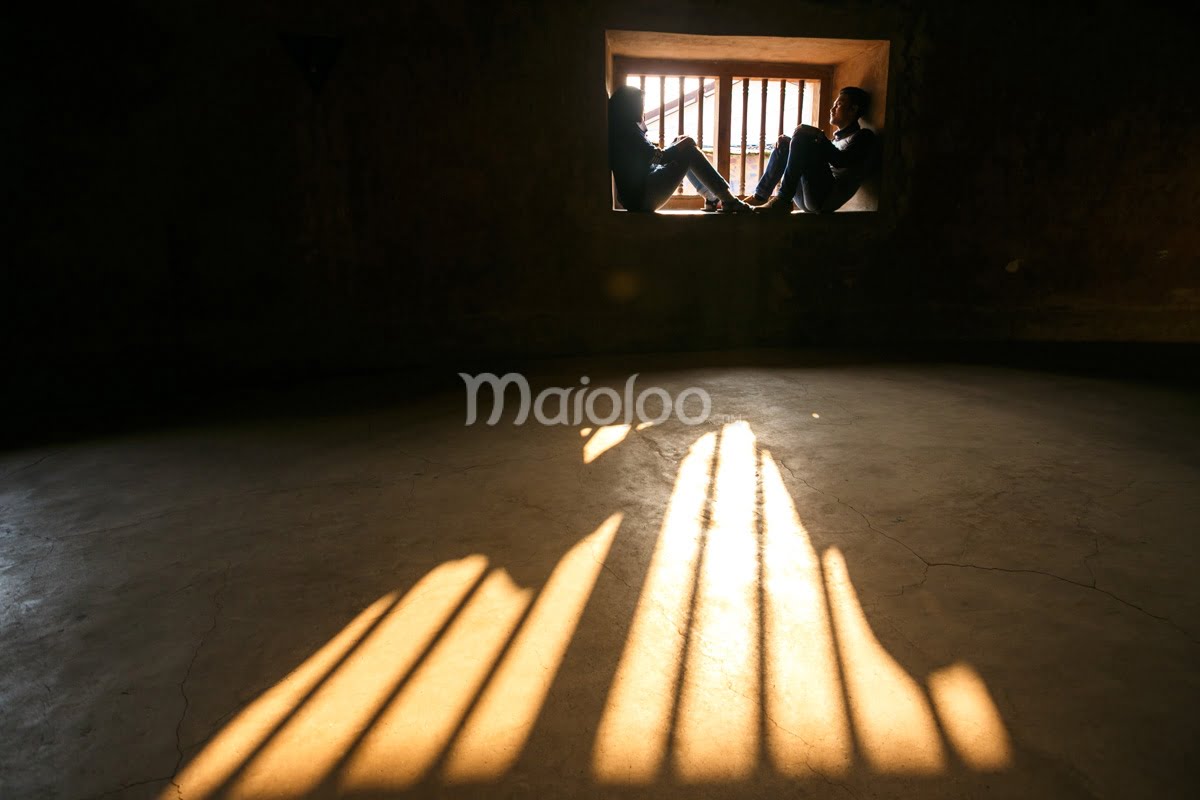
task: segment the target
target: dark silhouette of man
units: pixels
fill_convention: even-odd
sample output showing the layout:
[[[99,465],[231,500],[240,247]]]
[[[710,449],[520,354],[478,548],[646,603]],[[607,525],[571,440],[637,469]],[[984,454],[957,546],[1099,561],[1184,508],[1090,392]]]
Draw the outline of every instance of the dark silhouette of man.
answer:
[[[841,90],[830,110],[829,120],[836,130],[831,141],[820,129],[807,125],[798,126],[791,137],[781,135],[753,195],[745,201],[760,213],[791,213],[794,205],[805,211],[818,213],[835,211],[853,197],[874,162],[878,141],[874,132],[859,125],[859,119],[867,113],[870,103],[870,94],[858,87],[846,87]],[[770,197],[778,183],[779,193]]]

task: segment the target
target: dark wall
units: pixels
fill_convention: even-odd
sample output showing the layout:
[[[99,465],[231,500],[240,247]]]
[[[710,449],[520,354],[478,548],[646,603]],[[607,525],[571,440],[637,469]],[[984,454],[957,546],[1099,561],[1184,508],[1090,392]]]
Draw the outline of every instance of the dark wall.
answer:
[[[1199,341],[1200,141],[1189,30],[1165,11],[1123,3],[795,2],[764,15],[739,2],[331,2],[176,2],[43,6],[6,27],[7,255],[0,290],[8,364],[55,370],[107,364],[354,367],[400,365],[469,357],[918,338]],[[611,212],[605,152],[604,30],[612,28],[714,33],[887,38],[892,41],[887,151],[880,213],[790,218],[669,218]],[[342,40],[329,80],[314,92],[280,34],[317,34]]]

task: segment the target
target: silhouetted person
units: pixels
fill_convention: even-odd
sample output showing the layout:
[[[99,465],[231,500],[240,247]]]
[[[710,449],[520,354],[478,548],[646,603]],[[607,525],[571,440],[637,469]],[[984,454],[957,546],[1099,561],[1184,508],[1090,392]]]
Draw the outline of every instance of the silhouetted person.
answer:
[[[729,186],[690,137],[680,137],[671,147],[660,149],[647,141],[644,121],[643,93],[633,86],[620,86],[610,97],[608,111],[609,160],[620,202],[628,211],[654,211],[667,201],[686,177],[693,181],[711,209],[719,200],[721,212],[731,213],[751,210],[749,206],[731,194]]]
[[[802,210],[812,212],[832,212],[844,205],[856,192],[874,162],[878,141],[873,131],[860,127],[859,120],[869,110],[870,94],[858,87],[846,87],[841,90],[829,113],[829,121],[836,129],[832,141],[818,128],[806,125],[798,126],[791,137],[781,135],[754,193],[747,201],[761,213],[790,213],[794,204]],[[778,183],[780,192],[767,202]]]

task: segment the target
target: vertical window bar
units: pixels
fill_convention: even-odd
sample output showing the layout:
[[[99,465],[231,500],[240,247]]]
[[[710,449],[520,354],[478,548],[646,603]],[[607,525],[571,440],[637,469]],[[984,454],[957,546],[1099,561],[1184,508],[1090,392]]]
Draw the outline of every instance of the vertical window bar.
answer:
[[[660,84],[659,91],[658,138],[658,144],[661,149],[665,144],[665,85],[666,75],[660,75],[659,80]]]
[[[779,99],[779,127],[778,136],[782,136],[784,132],[785,110],[786,92],[788,81],[782,78],[779,82],[779,88],[780,92]]]
[[[731,153],[732,149],[732,135],[733,80],[731,75],[727,73],[716,76],[715,83],[714,128],[715,132],[714,151],[717,161],[716,168],[724,179],[732,185]],[[728,108],[731,112],[724,112]]]
[[[705,84],[706,78],[702,75],[699,79],[699,85],[697,101],[698,113],[698,129],[697,142],[698,146],[702,151],[704,142],[704,106]]]
[[[644,74],[638,76],[639,80],[639,88],[642,93],[643,101],[644,106],[645,96],[646,82],[647,76]],[[645,111],[643,107],[643,116],[641,121],[644,123],[645,121]]]
[[[685,76],[680,76],[678,80],[679,86],[677,108],[678,126],[677,124],[678,135],[682,136],[685,132],[684,119],[685,99]]]
[[[803,108],[805,96],[806,81],[802,80],[798,82],[797,122],[797,126],[803,124]]]
[[[758,174],[761,179],[764,171],[765,150],[766,142],[767,101],[768,99],[768,79],[760,79],[761,87],[759,152],[758,155]]]
[[[749,79],[742,78],[742,105],[740,167],[741,171],[740,179],[741,195],[745,197],[746,191],[746,182],[747,140],[748,130],[747,126],[748,118]]]
[[[684,115],[685,105],[684,101],[685,95],[685,77],[681,75],[678,79],[678,92],[676,114],[677,112],[677,135],[681,136],[684,135]],[[684,194],[683,181],[677,189],[678,194]]]

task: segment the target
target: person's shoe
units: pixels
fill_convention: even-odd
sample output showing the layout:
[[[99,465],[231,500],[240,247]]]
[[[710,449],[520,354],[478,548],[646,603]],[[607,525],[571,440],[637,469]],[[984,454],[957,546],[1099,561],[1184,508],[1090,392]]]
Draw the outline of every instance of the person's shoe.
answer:
[[[706,213],[710,213],[717,212],[719,207],[719,201],[715,199],[710,200],[706,199],[704,202],[702,210]]]
[[[757,213],[782,215],[791,213],[794,207],[793,202],[778,195],[776,195],[768,202],[754,209]]]
[[[719,213],[743,213],[753,211],[752,207],[734,196],[729,199],[720,201]]]
[[[746,197],[744,202],[751,207],[756,207],[764,205],[768,202],[769,198],[761,198],[753,194]]]

